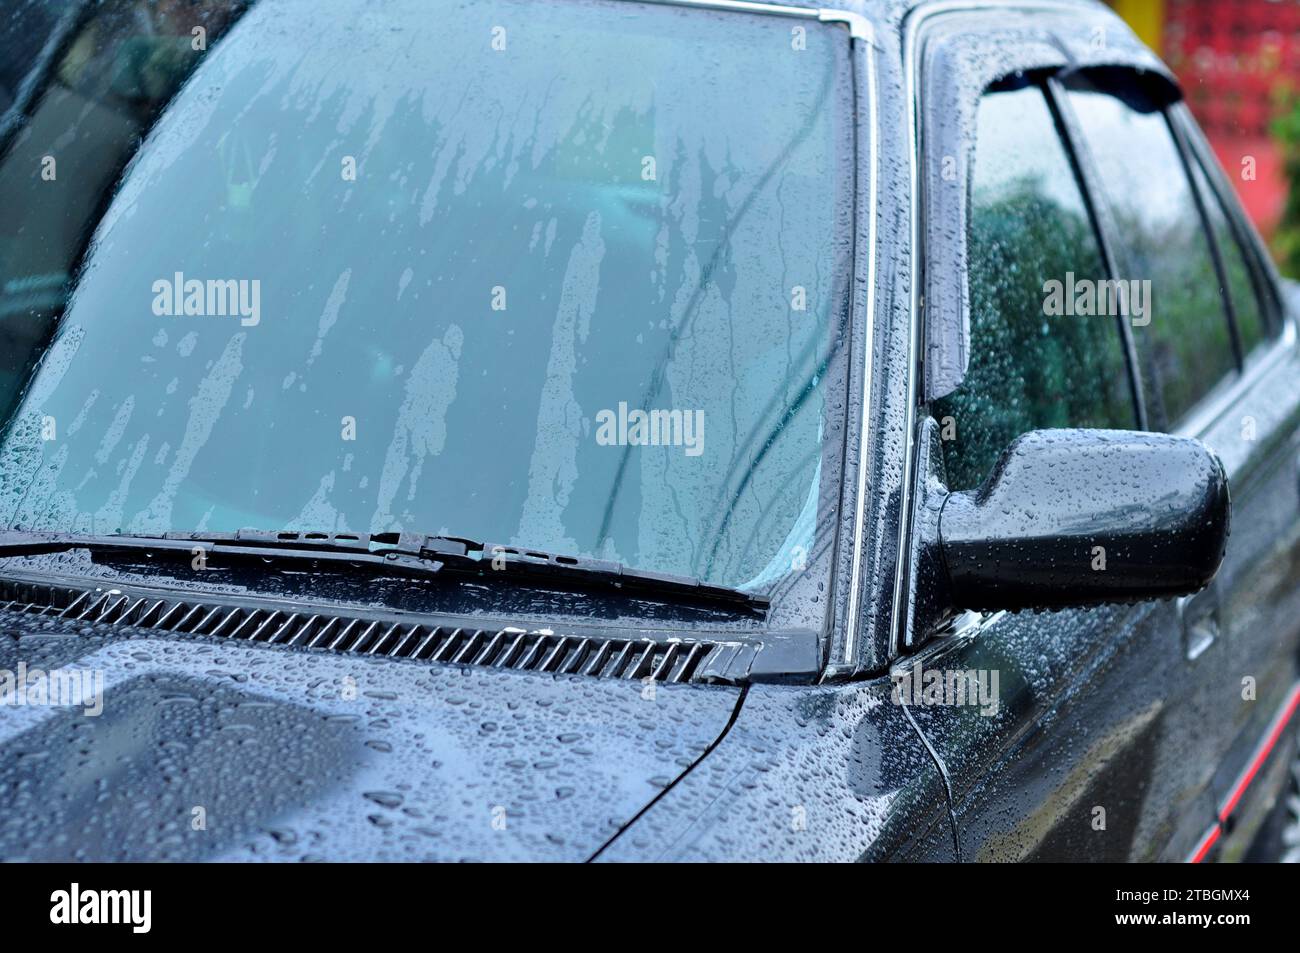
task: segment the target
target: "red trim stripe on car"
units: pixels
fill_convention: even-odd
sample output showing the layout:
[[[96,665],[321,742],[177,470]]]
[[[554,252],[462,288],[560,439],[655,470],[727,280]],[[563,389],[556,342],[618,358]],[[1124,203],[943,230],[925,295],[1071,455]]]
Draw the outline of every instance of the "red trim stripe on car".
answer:
[[[1218,810],[1216,821],[1204,834],[1189,858],[1189,862],[1198,863],[1202,861],[1222,834],[1224,824],[1235,809],[1281,737],[1300,704],[1300,681],[1292,687],[1286,700],[1273,720],[1246,767],[1238,777]]]

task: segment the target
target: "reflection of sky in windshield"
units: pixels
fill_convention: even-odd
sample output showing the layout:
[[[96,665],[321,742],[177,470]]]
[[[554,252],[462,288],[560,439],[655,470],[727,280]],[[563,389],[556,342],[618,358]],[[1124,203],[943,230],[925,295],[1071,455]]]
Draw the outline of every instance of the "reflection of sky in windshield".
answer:
[[[380,1],[326,17],[318,1],[257,4],[202,63],[132,166],[100,229],[62,327],[4,444],[1,518],[10,525],[108,532],[257,528],[365,532],[398,529],[472,536],[742,583],[812,539],[806,508],[817,477],[832,298],[844,288],[834,250],[837,115],[847,119],[844,31],[809,23],[806,50],[793,49],[789,20],[639,5],[472,3],[434,12],[424,0]],[[596,440],[601,413],[621,406],[696,414],[703,420],[698,455],[683,446],[610,446]],[[259,318],[155,314],[155,284],[182,279],[259,281]],[[41,415],[57,420],[57,440],[40,440]],[[807,311],[791,307],[795,286],[806,289]]]

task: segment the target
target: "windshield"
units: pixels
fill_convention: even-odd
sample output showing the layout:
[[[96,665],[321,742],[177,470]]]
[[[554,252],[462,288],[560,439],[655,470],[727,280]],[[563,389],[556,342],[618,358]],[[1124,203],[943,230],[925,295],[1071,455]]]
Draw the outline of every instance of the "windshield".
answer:
[[[819,541],[818,504],[829,412],[838,404],[827,369],[843,330],[848,271],[851,113],[846,34],[815,22],[626,2],[264,0],[259,3],[108,3],[83,20],[0,156],[1,407],[8,419],[0,449],[0,526],[98,533],[257,529],[438,533],[583,556],[758,590],[802,566]]]

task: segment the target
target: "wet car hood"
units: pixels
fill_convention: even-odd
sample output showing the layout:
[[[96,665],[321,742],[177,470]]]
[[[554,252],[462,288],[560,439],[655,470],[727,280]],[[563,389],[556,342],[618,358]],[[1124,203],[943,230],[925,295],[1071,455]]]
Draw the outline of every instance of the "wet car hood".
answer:
[[[723,733],[741,697],[736,688],[622,681],[338,655],[74,623],[0,611],[0,678],[27,670],[28,697],[0,703],[0,860],[587,860],[611,839]],[[41,705],[34,670],[84,673],[102,680],[102,708]]]

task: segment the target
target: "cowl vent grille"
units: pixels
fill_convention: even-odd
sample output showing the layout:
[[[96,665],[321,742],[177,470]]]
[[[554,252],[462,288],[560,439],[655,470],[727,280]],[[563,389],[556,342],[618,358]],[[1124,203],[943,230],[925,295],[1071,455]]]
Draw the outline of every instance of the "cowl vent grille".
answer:
[[[684,682],[692,680],[704,660],[720,645],[712,642],[565,635],[513,627],[484,629],[385,616],[295,611],[252,603],[182,599],[141,591],[81,587],[0,579],[0,609],[90,624],[108,624],[344,653],[631,680],[651,677],[657,681]],[[724,644],[731,653],[737,646]]]

